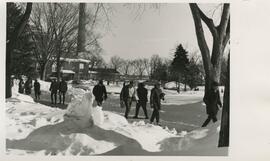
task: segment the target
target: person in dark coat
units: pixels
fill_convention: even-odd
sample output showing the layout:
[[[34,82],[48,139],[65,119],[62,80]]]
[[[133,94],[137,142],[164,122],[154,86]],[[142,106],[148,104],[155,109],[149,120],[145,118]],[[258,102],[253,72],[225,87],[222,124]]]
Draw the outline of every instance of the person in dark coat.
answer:
[[[40,93],[41,95],[40,87],[40,83],[36,80],[38,79],[35,79],[34,86],[35,99],[38,100],[40,100]]]
[[[30,79],[29,77],[25,83],[25,94],[30,95],[31,94],[32,86],[32,82],[31,77]]]
[[[54,78],[51,83],[49,91],[50,89],[51,93],[51,102],[52,104],[56,104],[57,100],[57,92],[59,88],[58,84]]]
[[[140,107],[142,107],[145,115],[145,119],[148,119],[147,108],[146,110],[147,100],[148,102],[147,96],[148,92],[144,85],[144,83],[139,83],[138,86],[137,91],[138,101],[136,105],[136,112],[134,117],[132,118],[138,118],[139,111]]]
[[[20,78],[19,85],[19,87],[18,92],[22,94],[24,93],[25,84],[22,78]]]
[[[64,105],[65,103],[65,95],[67,91],[68,88],[67,85],[66,81],[63,79],[62,80],[59,84],[59,102],[60,100],[59,104],[61,104],[61,101]],[[62,102],[62,98],[63,96],[63,100]]]
[[[132,103],[133,100],[136,100],[137,101],[136,95],[136,91],[134,87],[133,86],[133,81],[130,81],[129,85],[124,86],[121,91],[120,96],[120,101],[124,101],[125,107],[126,107],[125,116],[126,120],[128,117],[128,116]]]
[[[94,97],[95,95],[95,99],[96,101],[98,106],[101,106],[104,99],[105,101],[107,98],[107,93],[106,88],[103,84],[103,82],[101,79],[98,84],[95,86],[94,85],[93,92]]]
[[[218,83],[217,82],[213,82],[212,84],[212,88],[210,94],[209,92],[208,98],[206,95],[203,100],[205,102],[206,106],[206,111],[208,115],[208,117],[203,124],[202,127],[206,127],[211,120],[214,122],[218,121],[216,116],[218,112],[219,108],[218,106],[222,107],[222,105],[221,101],[218,87]]]
[[[161,108],[161,99],[164,100],[164,97],[165,95],[160,88],[160,83],[155,84],[155,87],[151,90],[150,101],[151,108],[153,108],[153,112],[151,117],[150,119],[150,123],[154,123],[153,122],[155,118],[156,120],[157,125],[160,125],[159,120],[160,117],[159,112]]]

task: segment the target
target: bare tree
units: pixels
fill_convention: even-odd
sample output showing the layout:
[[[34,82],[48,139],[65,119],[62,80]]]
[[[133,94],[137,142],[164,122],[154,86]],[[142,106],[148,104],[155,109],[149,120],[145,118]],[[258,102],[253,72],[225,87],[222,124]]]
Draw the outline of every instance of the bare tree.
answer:
[[[152,76],[160,64],[162,64],[162,60],[159,55],[153,55],[150,59],[150,67],[151,65],[150,70],[150,76]]]
[[[113,69],[118,70],[119,70],[119,69],[122,65],[124,61],[123,59],[118,56],[115,56],[111,57],[110,61],[110,65]]]
[[[11,68],[10,70],[11,64],[11,60],[12,56],[13,48],[16,42],[18,37],[20,36],[24,29],[27,23],[31,13],[32,9],[32,3],[27,3],[26,7],[25,12],[21,20],[16,26],[14,29],[13,33],[11,36],[10,40],[7,40],[6,49],[6,93],[5,91],[6,95],[5,97],[8,98],[12,96],[11,88]]]
[[[151,72],[151,67],[150,62],[148,58],[144,58],[143,60],[144,68],[145,66],[145,71],[148,76],[150,76]]]
[[[202,56],[205,73],[205,98],[209,104],[209,105],[213,105],[214,104],[210,102],[214,102],[217,100],[208,99],[211,91],[212,81],[218,82],[220,81],[221,67],[221,62],[224,52],[224,50],[230,38],[230,5],[226,3],[224,4],[223,4],[221,17],[220,22],[216,27],[213,20],[213,19],[210,18],[206,16],[204,12],[200,9],[198,5],[194,3],[190,3],[190,7],[194,21],[197,38],[197,40]],[[213,39],[212,53],[210,54],[209,48],[206,41],[202,24],[201,20],[202,21],[203,21],[211,32]],[[209,108],[215,108],[210,106],[209,106]]]
[[[134,66],[136,70],[137,75],[141,76],[140,77],[141,79],[145,71],[145,65],[143,59],[135,59],[134,62]]]
[[[124,60],[120,68],[119,67],[119,72],[124,75],[130,75],[130,73],[132,65],[132,60],[126,60],[128,59]]]

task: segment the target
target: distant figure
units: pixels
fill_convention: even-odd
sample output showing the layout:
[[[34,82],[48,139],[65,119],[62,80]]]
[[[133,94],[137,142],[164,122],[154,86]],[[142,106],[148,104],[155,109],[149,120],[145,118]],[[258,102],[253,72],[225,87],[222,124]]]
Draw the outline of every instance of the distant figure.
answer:
[[[60,105],[62,101],[64,105],[65,103],[65,95],[67,91],[68,87],[67,88],[67,84],[63,78],[62,80],[59,84],[59,99],[60,101],[59,103]],[[62,100],[61,96],[62,98],[63,96],[63,102]]]
[[[136,93],[135,95],[136,91],[135,88],[133,86],[133,81],[130,81],[129,85],[124,86],[121,91],[120,96],[120,101],[124,101],[125,107],[126,107],[125,116],[126,120],[128,117],[128,115],[132,104],[132,100],[134,99],[137,100],[136,97]]]
[[[153,108],[153,112],[151,117],[150,119],[150,123],[154,123],[153,122],[155,118],[156,120],[157,125],[160,125],[159,120],[159,112],[161,108],[161,99],[164,100],[164,97],[165,95],[160,88],[161,83],[156,83],[154,88],[151,90],[150,101],[151,108]]]
[[[207,110],[208,117],[203,124],[202,127],[206,127],[211,120],[214,122],[218,121],[216,116],[219,109],[218,106],[220,106],[221,108],[222,104],[220,98],[219,90],[218,88],[218,84],[217,82],[213,82],[212,84],[212,88],[210,94],[209,92],[208,98],[206,95],[203,99],[206,105],[206,112]]]
[[[34,86],[35,99],[38,100],[40,100],[40,93],[41,95],[40,87],[40,83],[36,80],[38,79],[35,79]]]
[[[57,92],[59,87],[58,84],[54,78],[51,83],[49,91],[50,89],[51,93],[51,102],[52,104],[56,104],[57,98]]]
[[[142,105],[142,107],[145,115],[145,119],[148,119],[147,108],[146,110],[147,100],[148,102],[147,96],[148,92],[144,85],[144,83],[139,83],[138,86],[137,91],[138,101],[136,105],[136,112],[134,117],[132,118],[138,118],[139,110]]]
[[[98,106],[101,106],[104,99],[105,100],[107,99],[107,95],[106,88],[103,84],[103,82],[101,79],[98,84],[94,86],[93,91],[93,95],[95,96],[95,100],[96,100]]]
[[[31,93],[32,86],[32,82],[31,78],[28,78],[26,82],[25,83],[25,94],[30,95]]]
[[[19,85],[19,87],[18,92],[22,94],[24,93],[25,84],[22,78],[20,78]]]

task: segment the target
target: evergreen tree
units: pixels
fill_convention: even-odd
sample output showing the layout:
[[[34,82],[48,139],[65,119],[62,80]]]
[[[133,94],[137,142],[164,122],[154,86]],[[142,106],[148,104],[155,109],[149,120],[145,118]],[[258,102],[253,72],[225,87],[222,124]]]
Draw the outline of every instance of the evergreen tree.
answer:
[[[25,28],[17,39],[12,50],[12,54],[10,66],[11,66],[11,74],[16,76],[17,78],[21,75],[31,76],[30,77],[36,76],[35,65],[35,58],[33,53],[33,49],[34,43],[33,45],[32,37],[29,24],[26,24]],[[18,22],[22,19],[23,13],[21,6],[18,5],[14,3],[7,3],[7,41],[9,41],[14,31],[13,31]]]
[[[179,84],[182,81],[185,85],[185,90],[186,92],[187,76],[189,63],[190,63],[187,55],[188,53],[183,47],[181,43],[180,45],[178,45],[174,54],[174,58],[171,65],[172,68],[171,69],[178,74],[178,78]],[[177,87],[180,89],[180,86]]]
[[[195,58],[191,58],[190,61],[190,63],[188,67],[187,78],[187,83],[192,91],[193,88],[195,88],[202,82],[201,78],[202,79],[200,74],[201,74],[199,67],[199,66],[194,59]]]

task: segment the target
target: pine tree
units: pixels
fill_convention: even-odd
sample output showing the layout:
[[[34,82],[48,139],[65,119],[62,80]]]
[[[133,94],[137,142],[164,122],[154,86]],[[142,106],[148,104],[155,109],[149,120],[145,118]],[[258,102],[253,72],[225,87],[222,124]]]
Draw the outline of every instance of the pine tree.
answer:
[[[174,58],[171,65],[172,68],[171,69],[178,74],[178,76],[179,84],[181,80],[185,85],[185,90],[186,92],[187,77],[189,62],[190,64],[187,54],[189,53],[183,48],[182,44],[179,44],[176,49],[175,53],[174,54]],[[178,84],[178,89],[180,89],[180,87]]]
[[[29,24],[26,24],[25,28],[17,39],[12,50],[12,54],[10,66],[11,66],[11,74],[16,76],[17,77],[21,76],[19,75],[24,75],[32,77],[36,75],[35,66],[35,58],[33,52],[33,47],[34,45],[32,40],[32,36],[30,32],[30,28]],[[14,31],[13,31],[18,22],[22,19],[23,13],[22,8],[18,5],[14,3],[7,3],[7,41],[9,41]]]

